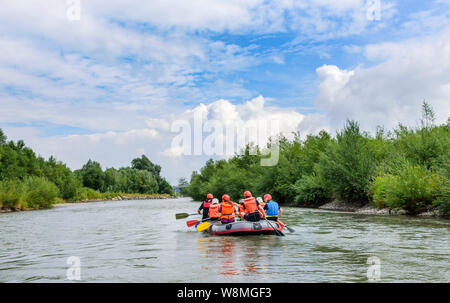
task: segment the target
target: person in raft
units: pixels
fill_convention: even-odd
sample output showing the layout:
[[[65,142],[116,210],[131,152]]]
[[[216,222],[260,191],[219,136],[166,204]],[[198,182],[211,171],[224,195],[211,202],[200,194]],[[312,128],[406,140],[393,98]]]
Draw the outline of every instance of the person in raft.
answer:
[[[212,203],[213,195],[211,194],[207,194],[207,198],[206,201],[203,201],[198,210],[198,214],[202,214],[202,209],[203,211],[203,217],[202,219],[204,220],[208,218],[209,218],[209,207],[210,207]]]
[[[266,217],[268,220],[277,221],[282,212],[282,210],[278,203],[272,200],[272,196],[269,194],[264,195],[264,197],[266,203],[264,209],[266,212]]]
[[[230,223],[235,222],[235,215],[236,213],[235,204],[232,200],[231,202],[230,199],[229,195],[223,195],[222,198],[222,202],[219,209],[221,222],[224,223]]]
[[[266,204],[266,203],[261,197],[257,197],[256,199],[259,203],[263,209],[264,209],[264,208]]]
[[[213,198],[215,199],[212,199],[212,203],[209,208],[209,217],[210,221],[216,221],[218,220],[220,216],[219,211],[220,207],[219,202],[217,198]]]
[[[260,205],[263,210],[264,210],[266,204],[261,197],[257,197],[256,200]],[[261,215],[265,214],[265,212],[263,213],[260,209],[260,213]]]
[[[239,202],[239,204],[237,204],[238,208],[238,218],[239,216],[238,220],[244,220],[244,217],[245,213],[243,205],[244,203],[244,199],[240,199]]]
[[[252,195],[250,191],[245,191],[244,194],[244,209],[245,213],[244,218],[245,220],[255,222],[261,220],[261,217],[264,217],[264,211],[261,207],[259,203]]]

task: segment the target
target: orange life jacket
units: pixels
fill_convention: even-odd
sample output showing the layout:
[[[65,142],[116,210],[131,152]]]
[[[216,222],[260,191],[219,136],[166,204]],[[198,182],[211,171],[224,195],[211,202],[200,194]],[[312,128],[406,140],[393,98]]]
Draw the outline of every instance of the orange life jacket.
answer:
[[[227,202],[222,202],[221,205],[221,214],[220,219],[230,219],[235,217],[234,212],[235,214],[234,202],[230,201],[229,203]]]
[[[212,218],[218,218],[219,216],[219,204],[211,204],[209,208],[209,217]]]
[[[258,211],[258,206],[255,198],[254,197],[251,197],[244,199],[244,206],[245,212],[246,214],[253,213]]]

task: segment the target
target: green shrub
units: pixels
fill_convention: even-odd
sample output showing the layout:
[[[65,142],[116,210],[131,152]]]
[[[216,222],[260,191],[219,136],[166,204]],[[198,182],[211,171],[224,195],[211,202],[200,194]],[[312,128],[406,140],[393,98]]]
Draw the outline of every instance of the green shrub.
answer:
[[[446,185],[443,189],[442,193],[434,202],[433,200],[433,205],[438,208],[441,213],[447,216],[450,215],[450,185],[446,183]]]
[[[441,213],[445,215],[450,215],[450,162],[447,160],[445,167],[444,165],[439,173],[442,176],[440,186],[436,188],[434,193],[437,198],[433,201],[433,205],[438,208]]]
[[[17,179],[12,179],[14,180],[0,181],[0,207],[17,208],[21,208],[23,203],[24,197],[24,187],[21,181]]]
[[[321,204],[330,200],[331,193],[323,180],[319,176],[315,175],[305,175],[295,183],[292,187],[293,191],[296,193],[295,200],[296,204],[306,205],[310,205]]]
[[[369,185],[371,180],[375,175],[376,161],[374,152],[370,149],[371,145],[367,134],[361,132],[358,124],[354,121],[347,121],[345,128],[337,134],[336,141],[331,144],[327,152],[321,155],[317,168],[317,172],[326,182],[330,189],[342,200],[353,203],[363,203],[369,200]]]
[[[56,185],[47,179],[43,177],[28,177],[24,180],[24,184],[25,190],[24,197],[25,207],[33,208],[37,209],[44,208],[50,208],[55,201],[55,200],[59,195],[59,191]]]
[[[73,200],[77,201],[90,200],[95,199],[99,199],[103,198],[103,195],[99,192],[90,188],[84,187],[82,187],[77,189],[76,198]]]
[[[410,213],[416,213],[425,207],[431,205],[433,201],[437,198],[438,193],[442,191],[443,178],[432,173],[424,167],[418,166],[407,165],[396,174],[384,174],[377,177],[371,185],[371,189],[373,194],[373,200],[378,207],[386,206],[391,207],[402,207]]]

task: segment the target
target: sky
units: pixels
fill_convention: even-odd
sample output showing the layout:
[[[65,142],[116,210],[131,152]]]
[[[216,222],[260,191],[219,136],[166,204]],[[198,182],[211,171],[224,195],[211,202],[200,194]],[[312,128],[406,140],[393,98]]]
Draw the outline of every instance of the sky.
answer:
[[[195,113],[201,113],[202,121],[241,121],[245,122],[276,120],[280,122],[280,131],[287,135],[298,130],[302,136],[318,133],[322,128],[334,134],[350,119],[357,120],[365,131],[374,132],[378,125],[390,129],[400,124],[418,126],[421,114],[421,104],[425,100],[433,106],[438,124],[445,122],[450,115],[450,0],[419,1],[413,0],[295,0],[266,1],[258,0],[166,0],[142,1],[84,0],[8,1],[0,1],[0,127],[11,140],[23,139],[36,153],[46,157],[53,155],[73,169],[78,169],[90,159],[100,162],[103,168],[129,166],[132,159],[143,154],[162,167],[162,174],[174,186],[181,177],[189,178],[193,170],[198,170],[211,155],[184,155],[172,144],[177,133],[173,128],[178,120],[193,122]]]

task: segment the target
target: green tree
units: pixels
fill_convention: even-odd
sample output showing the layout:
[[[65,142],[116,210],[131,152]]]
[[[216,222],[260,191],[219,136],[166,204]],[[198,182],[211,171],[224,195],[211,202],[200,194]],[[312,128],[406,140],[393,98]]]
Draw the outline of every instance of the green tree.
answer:
[[[189,182],[185,179],[187,178],[181,178],[178,180],[178,184],[177,186],[179,189],[181,195],[185,195],[187,194],[187,190],[189,186]]]
[[[83,186],[91,188],[95,190],[99,190],[103,189],[104,183],[104,173],[99,162],[93,161],[89,159],[87,163],[83,165],[83,166],[79,171],[83,185]]]
[[[161,167],[158,165],[153,164],[145,155],[142,155],[141,158],[137,158],[133,159],[131,163],[132,165],[131,167],[138,170],[145,170],[150,172],[155,177],[160,175]]]
[[[369,201],[369,187],[370,181],[374,178],[376,166],[374,152],[370,150],[369,139],[366,134],[361,133],[358,122],[348,120],[343,130],[337,134],[336,141],[331,144],[327,153],[322,153],[319,160],[318,169],[319,174],[334,193],[336,193],[337,197],[346,201],[356,203],[363,203]]]
[[[0,146],[5,145],[6,143],[7,138],[2,129],[0,127]]]

